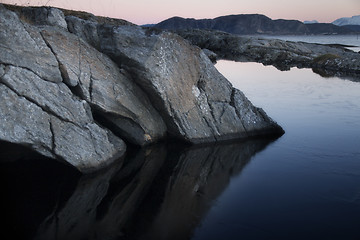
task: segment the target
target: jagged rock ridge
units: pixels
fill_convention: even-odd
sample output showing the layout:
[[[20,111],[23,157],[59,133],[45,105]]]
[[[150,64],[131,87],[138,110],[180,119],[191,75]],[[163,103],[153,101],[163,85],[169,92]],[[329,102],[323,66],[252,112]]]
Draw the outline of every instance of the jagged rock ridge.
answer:
[[[260,109],[253,106],[240,90],[235,89],[215,68],[209,59],[200,48],[191,45],[176,34],[147,30],[122,21],[103,19],[70,13],[54,8],[17,8],[0,5],[0,94],[0,140],[14,143],[26,146],[46,156],[67,162],[83,172],[93,171],[109,164],[116,158],[123,155],[126,149],[124,141],[142,146],[170,137],[174,137],[190,143],[199,143],[242,138],[255,135],[268,134],[282,134],[283,130]]]

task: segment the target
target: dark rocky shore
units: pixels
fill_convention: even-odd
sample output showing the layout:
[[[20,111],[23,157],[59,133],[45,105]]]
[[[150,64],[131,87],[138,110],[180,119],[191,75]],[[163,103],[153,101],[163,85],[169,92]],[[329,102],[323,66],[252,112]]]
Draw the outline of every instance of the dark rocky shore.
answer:
[[[340,45],[328,45],[286,41],[274,39],[262,39],[261,36],[257,37],[247,37],[214,30],[186,29],[188,30],[175,30],[173,31],[188,40],[193,44],[213,52],[208,52],[209,57],[214,61],[216,59],[225,59],[239,61],[244,61],[259,62],[265,65],[273,65],[281,70],[288,70],[292,67],[305,68],[312,68],[315,72],[325,76],[335,76],[360,79],[360,53],[352,51]]]
[[[216,69],[203,51],[176,34],[138,27],[126,21],[97,17],[87,13],[75,12],[53,8],[24,8],[0,4],[0,141],[26,147],[44,156],[66,162],[82,172],[91,172],[108,165],[125,154],[127,145],[145,146],[163,140],[174,139],[193,144],[239,139],[261,135],[282,135],[283,131],[263,110],[253,106],[240,90],[234,88]]]

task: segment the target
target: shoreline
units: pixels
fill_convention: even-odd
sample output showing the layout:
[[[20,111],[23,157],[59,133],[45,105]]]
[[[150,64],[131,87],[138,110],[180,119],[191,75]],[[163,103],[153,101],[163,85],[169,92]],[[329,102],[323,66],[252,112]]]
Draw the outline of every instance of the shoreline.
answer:
[[[315,69],[316,72],[323,72],[325,76],[335,76],[357,78],[360,80],[360,54],[348,49],[340,44],[324,44],[318,43],[296,42],[278,39],[263,38],[262,36],[244,36],[231,34],[219,31],[209,30],[190,29],[186,30],[179,30],[173,31],[189,41],[193,44],[205,50],[213,61],[220,59],[237,61],[242,62],[258,62],[267,65],[272,65],[283,71],[288,70],[293,67]],[[208,50],[214,53],[210,55]]]

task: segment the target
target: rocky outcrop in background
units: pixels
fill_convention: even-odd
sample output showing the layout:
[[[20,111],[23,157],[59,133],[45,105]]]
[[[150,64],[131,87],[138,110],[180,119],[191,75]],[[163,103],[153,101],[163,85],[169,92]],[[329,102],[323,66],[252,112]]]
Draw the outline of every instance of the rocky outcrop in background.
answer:
[[[288,70],[292,67],[307,68],[312,68],[317,72],[321,72],[326,76],[336,75],[342,77],[356,77],[360,79],[360,54],[338,45],[328,45],[299,42],[295,42],[272,39],[263,39],[260,37],[248,37],[231,34],[219,31],[194,29],[189,29],[185,30],[176,30],[175,32],[195,45],[201,48],[213,51],[217,56],[218,59],[226,59],[238,61],[244,61],[259,62],[268,65],[273,65],[281,70]]]
[[[125,153],[126,147],[125,142],[143,146],[171,137],[190,143],[199,143],[242,138],[265,134],[282,134],[283,130],[261,109],[254,107],[240,90],[235,89],[216,69],[201,49],[190,44],[176,34],[145,29],[131,24],[125,21],[94,17],[90,14],[66,11],[54,8],[22,8],[11,6],[0,5],[0,140],[26,146],[45,156],[67,162],[83,172],[93,171],[111,163],[113,159],[120,157]]]

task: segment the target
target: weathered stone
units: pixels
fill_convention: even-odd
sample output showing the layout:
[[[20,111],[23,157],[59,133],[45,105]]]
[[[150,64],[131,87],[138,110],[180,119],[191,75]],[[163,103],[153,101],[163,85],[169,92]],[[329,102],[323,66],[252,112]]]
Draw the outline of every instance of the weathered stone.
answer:
[[[114,136],[107,130],[103,129],[94,123],[87,103],[71,95],[71,91],[62,83],[54,83],[45,81],[41,79],[35,74],[30,71],[24,69],[11,66],[5,67],[0,65],[0,86],[2,86],[0,119],[2,119],[0,129],[1,134],[0,139],[6,141],[20,144],[31,147],[34,150],[46,156],[64,160],[83,172],[93,171],[111,163],[112,158],[119,157],[124,154],[126,148],[123,142]]]
[[[60,27],[66,29],[67,29],[67,23],[66,23],[64,14],[60,9],[49,7],[29,7],[27,8],[23,8],[21,12],[21,16],[24,20],[24,18],[29,22],[36,25],[47,25]]]
[[[35,104],[30,102],[23,97],[20,97],[4,85],[0,84],[0,128],[0,139],[9,142],[25,145],[34,149],[45,156],[51,157],[55,157],[52,151],[52,136],[50,128],[50,116]]]
[[[75,34],[87,42],[92,46],[93,46],[98,49],[99,45],[99,39],[97,31],[97,27],[98,23],[94,20],[85,20],[75,16],[70,15],[65,18],[67,22],[69,31],[74,34]]]
[[[134,80],[147,92],[152,102],[161,114],[167,125],[169,133],[174,136],[194,143],[239,138],[252,135],[251,130],[265,126],[266,131],[271,129],[275,132],[282,131],[272,120],[265,115],[261,117],[254,117],[261,122],[256,122],[248,129],[244,128],[243,117],[238,115],[240,110],[236,109],[237,103],[233,103],[231,98],[233,90],[232,85],[218,72],[205,54],[198,48],[192,45],[177,35],[165,32],[161,33],[143,29],[139,27],[120,26],[115,28],[108,26],[102,26],[98,31],[102,51],[107,54],[120,66],[126,69],[134,76]],[[252,112],[255,116],[259,112]]]
[[[97,49],[100,47],[99,40],[98,31],[98,27],[102,25],[120,26],[124,25],[129,26],[137,26],[132,23],[122,19],[116,19],[105,17],[95,16],[89,13],[80,12],[65,10],[66,16],[66,20],[68,27],[69,32],[73,33],[81,38]]]
[[[94,123],[89,123],[81,127],[72,123],[62,121],[55,117],[51,117],[51,129],[53,136],[53,150],[56,155],[57,156],[65,160],[83,172],[90,172],[101,168],[108,165],[118,158],[122,156],[125,152],[126,147],[123,141],[113,136],[111,132],[100,127]]]
[[[65,121],[75,123],[79,125],[83,125],[94,120],[93,119],[87,103],[75,97],[67,86],[63,83],[56,83],[45,81],[29,70],[12,66],[0,66],[3,67],[4,73],[0,78],[0,82],[2,83],[11,89],[17,94],[36,104],[46,111]]]
[[[27,24],[22,23],[14,12],[7,10],[0,4],[0,48],[1,52],[0,57],[0,63],[25,68],[32,71],[44,80],[55,82],[61,82],[62,80],[57,61],[51,51],[46,45],[37,29]]]
[[[58,61],[46,43],[38,28],[20,21],[17,15],[0,6],[1,27],[6,27],[0,34],[0,43],[2,54],[0,54],[0,84],[1,88],[0,127],[0,140],[14,143],[26,146],[48,157],[56,158],[67,162],[83,172],[93,171],[111,163],[114,159],[123,155],[126,148],[124,143],[110,132],[102,128],[94,122],[90,106],[87,102],[74,95],[68,86],[62,82]]]
[[[65,11],[67,23],[64,23],[64,15],[61,10],[50,8],[15,8],[16,14],[0,5],[0,51],[0,71],[1,101],[0,114],[2,118],[0,140],[28,147],[43,155],[65,161],[83,172],[93,171],[111,163],[113,159],[124,154],[126,145],[115,134],[134,144],[143,145],[155,142],[169,135],[193,143],[242,138],[256,134],[282,134],[283,130],[261,110],[256,108],[217,71],[204,52],[177,35],[150,29],[146,30],[124,21],[98,17],[80,18],[89,15]],[[69,33],[67,27],[74,33]]]
[[[65,82],[79,92],[80,97],[84,99],[91,104],[97,113],[111,122],[116,131],[120,132],[121,136],[133,143],[139,145],[143,145],[154,142],[165,136],[166,130],[166,126],[158,113],[153,107],[145,93],[140,89],[126,73],[120,72],[117,66],[105,55],[99,52],[75,35],[50,29],[42,30],[42,35],[47,43],[51,48],[59,62]]]

